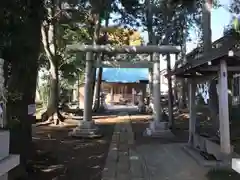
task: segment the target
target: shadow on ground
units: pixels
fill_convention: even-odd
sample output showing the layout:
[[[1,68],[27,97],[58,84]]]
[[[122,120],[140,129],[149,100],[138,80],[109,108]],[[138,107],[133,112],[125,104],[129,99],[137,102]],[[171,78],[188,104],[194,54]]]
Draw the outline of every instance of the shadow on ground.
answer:
[[[45,126],[34,128],[33,129],[34,134],[33,138],[34,146],[35,144],[36,153],[32,160],[30,161],[28,171],[29,177],[25,180],[80,180],[78,179],[87,180],[101,180],[101,172],[104,167],[105,161],[107,154],[111,137],[113,130],[113,125],[99,125],[100,129],[103,133],[103,137],[98,139],[75,139],[68,136],[68,133],[71,129],[71,127],[60,128]]]
[[[139,147],[146,147],[146,145],[155,144],[155,148],[156,147],[161,144],[183,143],[188,143],[188,130],[186,125],[186,121],[188,124],[188,120],[184,118],[183,118],[176,120],[176,129],[172,131],[175,136],[175,138],[169,139],[163,139],[159,138],[147,137],[143,136],[143,133],[145,130],[149,125],[149,120],[152,118],[145,118],[143,117],[140,121],[139,119],[135,119],[133,115],[131,122],[132,122],[133,133],[135,134],[135,144]],[[208,173],[204,176],[209,180],[238,180],[240,179],[240,175],[237,173],[231,170],[212,170],[210,169]],[[183,124],[185,125],[183,127],[182,123]]]
[[[120,111],[116,111],[100,113],[96,113],[93,118],[98,125],[103,134],[102,138],[90,140],[91,139],[75,139],[68,136],[68,132],[77,125],[78,120],[72,121],[68,127],[57,127],[45,126],[33,127],[33,139],[36,151],[36,154],[30,162],[28,170],[29,177],[24,180],[101,180],[101,173],[104,166],[112,136],[114,123],[121,123],[126,118],[124,113],[120,114],[118,112],[127,112],[125,109],[121,109]],[[171,139],[164,139],[145,137],[143,135],[144,130],[148,127],[149,120],[151,119],[151,115],[139,115],[136,111],[127,113],[130,115],[133,131],[135,135],[135,141],[136,145],[160,144],[181,143],[186,143],[188,139],[188,120],[186,115],[180,114],[178,120],[176,120],[176,130],[172,132],[175,134],[175,138]],[[209,180],[235,180],[240,179],[238,174],[234,172],[224,171],[211,171],[206,175]]]

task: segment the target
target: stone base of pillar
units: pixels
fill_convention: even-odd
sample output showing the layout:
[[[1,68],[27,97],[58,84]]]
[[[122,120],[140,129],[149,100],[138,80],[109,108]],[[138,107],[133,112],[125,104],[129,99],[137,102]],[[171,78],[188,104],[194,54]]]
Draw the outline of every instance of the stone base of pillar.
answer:
[[[162,138],[160,137],[165,138],[174,138],[174,135],[168,127],[168,122],[159,122],[154,121],[150,122],[148,129],[147,127],[144,133],[144,136],[157,137]]]
[[[69,133],[69,135],[73,137],[86,138],[97,138],[102,136],[99,131],[99,128],[93,123],[95,122],[89,121],[81,121],[79,125],[75,128],[74,128],[72,132]]]
[[[183,145],[183,150],[192,158],[200,165],[205,167],[216,168],[225,168],[229,169],[231,166],[231,161],[232,157],[228,156],[227,158],[227,156],[222,160],[206,160],[206,158],[205,157],[201,155],[201,151],[199,151],[199,149],[194,148],[193,145],[189,144],[185,144],[187,145]]]

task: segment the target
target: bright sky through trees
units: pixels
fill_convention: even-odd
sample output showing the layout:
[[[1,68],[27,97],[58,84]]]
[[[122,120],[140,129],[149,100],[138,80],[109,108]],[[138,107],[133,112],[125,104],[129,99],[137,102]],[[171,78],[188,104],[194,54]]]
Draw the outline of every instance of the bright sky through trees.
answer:
[[[212,36],[212,41],[214,41],[218,39],[223,36],[224,27],[230,23],[232,15],[227,11],[227,9],[223,7],[220,7],[220,8],[212,10],[211,18]],[[191,33],[192,42],[188,42],[187,45],[187,52],[189,52],[193,49],[197,47],[197,31],[196,33],[193,29]],[[145,43],[148,42],[148,36],[147,31],[143,31],[143,28],[141,27],[138,29],[141,34],[142,35],[145,42]],[[219,0],[221,5],[223,5],[226,7],[231,4],[231,0]],[[162,69],[160,70],[166,69],[166,61],[162,61],[160,69]],[[112,14],[113,19],[110,20],[110,24],[114,24],[113,20],[115,19],[113,18],[119,18],[114,14]],[[126,71],[126,69],[118,69],[117,72],[120,71]],[[172,67],[175,63],[172,59],[171,62]],[[148,71],[148,69],[145,69],[146,72],[145,75]],[[171,59],[175,57],[173,56],[171,56]],[[144,69],[141,70],[144,71]]]

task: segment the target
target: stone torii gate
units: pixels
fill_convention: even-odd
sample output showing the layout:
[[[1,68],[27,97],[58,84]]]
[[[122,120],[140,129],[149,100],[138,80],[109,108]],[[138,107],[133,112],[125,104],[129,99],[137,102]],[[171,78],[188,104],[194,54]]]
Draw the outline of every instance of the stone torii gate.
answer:
[[[180,48],[175,46],[156,46],[152,45],[144,46],[115,46],[117,47],[106,45],[88,45],[76,44],[67,46],[67,50],[71,53],[86,52],[86,60],[84,96],[84,109],[83,120],[80,121],[78,126],[71,133],[71,135],[77,137],[96,137],[100,136],[99,132],[97,127],[92,120],[92,103],[93,99],[92,94],[92,84],[93,68],[96,64],[93,57],[94,53],[100,53],[123,54],[153,54],[154,56],[152,63],[153,63],[154,81],[153,80],[154,112],[154,120],[152,124],[150,124],[150,128],[148,128],[148,133],[150,130],[152,135],[156,131],[156,127],[161,121],[161,115],[160,92],[160,68],[159,70],[160,64],[160,54],[175,54],[180,52]],[[123,66],[126,67],[126,61]],[[141,66],[137,66],[138,69]],[[146,67],[143,63],[143,66]],[[99,67],[99,63],[97,66]]]

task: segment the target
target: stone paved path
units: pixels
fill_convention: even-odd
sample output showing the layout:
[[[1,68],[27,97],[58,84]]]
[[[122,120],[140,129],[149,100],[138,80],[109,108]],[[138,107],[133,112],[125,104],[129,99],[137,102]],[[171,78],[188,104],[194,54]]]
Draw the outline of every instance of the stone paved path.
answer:
[[[147,174],[150,180],[207,180],[206,176],[208,169],[197,164],[197,162],[184,152],[182,148],[183,144],[177,143],[173,143],[169,144],[154,144],[142,145],[137,148],[137,152],[143,157],[144,157],[147,170]]]
[[[121,116],[120,119],[124,118],[125,120],[124,122],[116,124],[114,132],[112,137],[112,141],[109,150],[108,156],[107,158],[105,167],[102,174],[102,179],[105,180],[141,180],[145,179],[143,174],[142,163],[141,163],[139,158],[133,150],[134,136],[128,115],[126,115],[126,117]]]
[[[113,132],[112,141],[109,150],[108,156],[106,162],[105,167],[102,174],[102,180],[208,180],[205,176],[207,170],[201,167],[182,150],[182,144],[147,144],[136,147],[134,144],[134,134],[131,127],[130,118],[126,114],[124,122],[116,124],[114,134]]]

